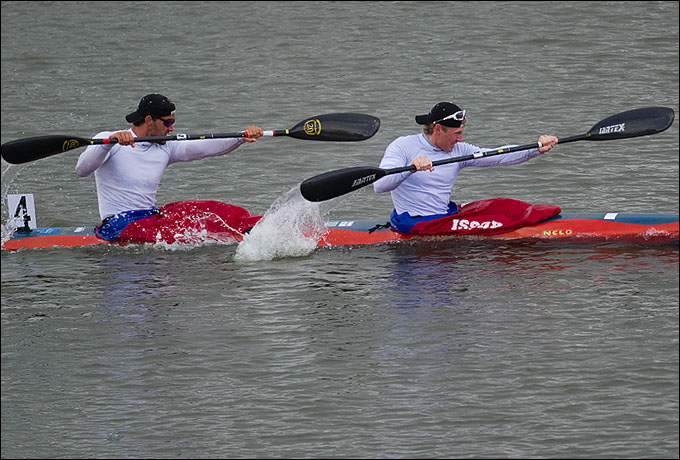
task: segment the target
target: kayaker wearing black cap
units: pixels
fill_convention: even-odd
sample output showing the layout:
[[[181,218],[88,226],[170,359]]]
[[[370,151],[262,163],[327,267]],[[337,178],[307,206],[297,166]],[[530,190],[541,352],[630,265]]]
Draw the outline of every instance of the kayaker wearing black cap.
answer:
[[[472,154],[477,152],[489,150],[461,141],[467,119],[467,112],[452,102],[440,102],[433,107],[429,113],[415,117],[416,124],[423,125],[422,133],[399,137],[388,146],[379,167],[388,169],[414,165],[418,171],[430,171],[426,173],[409,171],[385,176],[374,183],[374,190],[378,193],[391,192],[394,208],[391,217],[391,226],[400,232],[407,233],[416,222],[455,214],[458,210],[456,203],[450,200],[452,189],[461,169],[468,166],[490,167],[519,164],[548,151],[557,144],[558,139],[554,136],[546,135],[539,136],[540,148],[440,165],[435,169],[432,165],[433,161]]]
[[[108,221],[112,216],[126,213],[126,218],[118,226],[120,231],[125,223],[152,214],[156,209],[156,193],[165,170],[172,163],[190,161],[227,154],[246,142],[253,142],[263,135],[263,129],[257,126],[248,126],[244,131],[248,134],[243,138],[213,139],[164,142],[143,142],[135,145],[135,137],[165,136],[172,132],[175,121],[175,104],[165,96],[156,93],[144,96],[139,103],[137,110],[126,116],[126,120],[134,125],[130,129],[115,132],[107,131],[98,133],[95,138],[114,138],[119,141],[113,144],[91,145],[80,156],[75,170],[79,176],[84,177],[94,172],[98,197],[100,217]],[[115,239],[116,232],[111,235],[99,235],[108,239]]]

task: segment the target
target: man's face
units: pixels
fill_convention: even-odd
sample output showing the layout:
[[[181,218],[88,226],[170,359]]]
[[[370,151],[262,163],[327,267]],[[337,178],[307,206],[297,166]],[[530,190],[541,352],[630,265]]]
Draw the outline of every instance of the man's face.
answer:
[[[462,141],[462,137],[465,127],[463,126],[455,128],[442,126],[441,124],[436,124],[434,127],[433,143],[442,150],[448,152],[452,151],[456,143]]]

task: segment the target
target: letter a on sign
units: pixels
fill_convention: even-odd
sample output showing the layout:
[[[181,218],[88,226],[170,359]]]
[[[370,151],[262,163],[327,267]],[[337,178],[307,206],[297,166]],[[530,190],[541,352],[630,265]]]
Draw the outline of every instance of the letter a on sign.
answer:
[[[9,217],[12,218],[18,219],[18,230],[28,231],[37,228],[36,217],[33,194],[7,194]]]

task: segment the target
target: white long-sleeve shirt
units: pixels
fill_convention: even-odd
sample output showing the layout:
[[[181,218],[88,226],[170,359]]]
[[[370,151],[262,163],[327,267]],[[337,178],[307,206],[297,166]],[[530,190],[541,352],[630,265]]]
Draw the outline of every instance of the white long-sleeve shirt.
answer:
[[[164,144],[145,142],[135,143],[135,147],[117,144],[91,145],[80,155],[75,171],[80,177],[85,177],[94,172],[99,206],[99,212],[102,219],[124,211],[153,208],[156,203],[156,194],[165,169],[172,163],[190,161],[227,154],[245,142],[242,138],[192,140],[182,141],[169,141]],[[96,134],[95,138],[109,138],[115,131],[107,131]]]
[[[462,168],[470,166],[486,167],[512,165],[522,163],[540,154],[537,148],[436,166],[434,171],[404,172],[385,176],[374,183],[375,193],[391,192],[393,203],[397,214],[407,212],[412,216],[424,216],[447,213],[453,186]],[[483,148],[464,142],[457,142],[451,152],[446,152],[433,145],[424,133],[399,137],[388,146],[379,167],[389,169],[407,166],[417,157],[427,155],[432,162],[496,149]],[[512,147],[507,145],[501,147]]]

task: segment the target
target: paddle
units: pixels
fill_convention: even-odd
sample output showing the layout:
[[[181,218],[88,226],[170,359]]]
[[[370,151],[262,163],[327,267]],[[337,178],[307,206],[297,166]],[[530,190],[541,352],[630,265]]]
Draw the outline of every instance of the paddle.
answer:
[[[302,121],[290,129],[265,131],[263,136],[289,136],[297,139],[325,141],[358,141],[369,139],[379,130],[380,120],[376,117],[370,115],[354,113],[334,113],[315,116]],[[14,140],[1,145],[2,156],[7,162],[15,164],[26,163],[58,154],[87,145],[116,143],[117,139],[91,139],[73,136],[61,135],[47,135]],[[221,134],[180,134],[164,136],[141,137],[136,138],[136,142],[171,141],[224,138],[236,138],[245,137],[245,132]]]
[[[585,134],[559,139],[559,144],[584,140],[595,141],[601,141],[637,137],[659,133],[670,127],[674,119],[674,112],[671,108],[661,107],[647,107],[624,112],[609,117],[596,124]],[[328,200],[356,190],[372,183],[387,175],[416,170],[414,165],[390,169],[384,169],[373,167],[355,167],[342,169],[329,172],[307,179],[301,183],[300,190],[303,197],[309,201],[315,202]],[[435,166],[541,147],[539,143],[535,143],[508,148],[504,148],[431,162]]]

